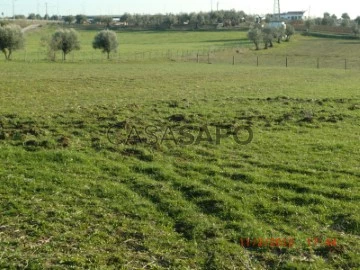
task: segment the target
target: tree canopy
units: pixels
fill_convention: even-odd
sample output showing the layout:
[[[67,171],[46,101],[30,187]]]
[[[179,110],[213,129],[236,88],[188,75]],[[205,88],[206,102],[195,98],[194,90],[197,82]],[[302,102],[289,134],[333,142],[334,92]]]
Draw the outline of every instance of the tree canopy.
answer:
[[[61,50],[63,53],[63,60],[66,60],[66,55],[72,51],[75,50],[79,50],[80,48],[80,44],[77,32],[73,29],[59,29],[52,35],[49,46],[51,50],[56,51]]]
[[[12,55],[13,51],[23,48],[24,44],[24,37],[22,32],[20,26],[16,25],[6,25],[0,27],[0,50],[4,53],[6,60],[10,60]]]
[[[106,30],[101,30],[95,37],[93,43],[93,48],[96,49],[102,49],[103,53],[107,53],[107,56],[109,60],[110,58],[110,53],[112,52],[116,52],[119,45],[116,34],[114,31]]]

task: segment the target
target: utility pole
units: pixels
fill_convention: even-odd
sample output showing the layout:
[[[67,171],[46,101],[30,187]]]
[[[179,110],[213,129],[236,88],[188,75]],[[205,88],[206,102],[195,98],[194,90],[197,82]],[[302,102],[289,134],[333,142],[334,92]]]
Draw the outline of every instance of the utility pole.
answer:
[[[47,2],[45,3],[46,11],[45,15],[47,18],[47,20],[49,16],[48,13],[48,3]]]
[[[211,0],[211,13],[213,10],[213,0]]]
[[[279,22],[280,20],[280,0],[274,0],[274,9],[273,14],[275,15],[273,15],[275,19]]]
[[[12,2],[13,14],[13,20],[15,20],[15,1],[17,0],[13,0]]]
[[[219,0],[217,3],[217,11],[219,11]]]

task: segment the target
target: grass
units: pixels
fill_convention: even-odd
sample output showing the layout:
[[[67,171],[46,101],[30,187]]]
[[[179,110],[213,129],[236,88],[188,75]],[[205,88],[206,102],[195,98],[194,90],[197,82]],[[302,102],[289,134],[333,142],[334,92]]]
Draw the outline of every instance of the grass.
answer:
[[[358,40],[348,40],[331,38],[323,39],[298,35],[292,38],[291,42],[275,43],[273,49],[255,51],[252,44],[247,40],[246,32],[240,31],[144,31],[127,32],[117,32],[121,44],[118,52],[112,54],[112,61],[124,63],[129,62],[151,62],[169,59],[180,62],[197,62],[197,54],[201,63],[224,64],[239,64],[249,66],[270,66],[285,67],[286,62],[288,67],[309,68],[327,68],[360,70],[360,59],[357,53],[359,45]],[[31,31],[26,34],[26,49],[15,53],[14,60],[21,61],[42,61],[47,59],[48,55],[45,47],[40,45],[40,40],[45,37],[49,37],[56,29],[57,25],[45,25],[35,31]],[[81,30],[79,34],[81,42],[81,50],[70,53],[67,61],[76,62],[97,62],[102,61],[107,62],[106,55],[93,49],[91,44],[96,32],[92,30]],[[59,52],[56,59],[62,59]]]
[[[0,82],[0,158],[3,165],[0,169],[0,269],[76,268],[135,269],[354,269],[359,268],[359,176],[360,100],[358,71],[352,70],[254,67],[168,62],[118,63],[13,63],[0,63],[3,78]],[[156,145],[141,143],[130,145],[114,145],[108,139],[108,127],[125,121],[141,130],[140,136],[146,140],[145,128],[149,125],[161,126],[160,137],[166,127],[171,127],[178,138],[178,128],[184,125],[208,126],[211,134],[215,134],[214,126],[248,125],[254,131],[254,140],[248,145],[237,145],[230,137],[218,145],[203,142],[198,145],[180,146],[169,141]],[[295,247],[242,247],[239,238],[295,238]],[[337,239],[336,247],[327,247],[326,239]],[[206,33],[206,40],[218,40],[217,34]],[[314,244],[314,238],[322,239],[320,244]],[[303,46],[296,42],[292,46]]]
[[[143,60],[143,56],[147,59],[152,58],[164,58],[170,53],[174,56],[186,55],[213,50],[220,48],[230,48],[240,46],[248,46],[249,42],[246,38],[246,32],[228,31],[224,32],[218,31],[212,31],[208,32],[200,31],[150,31],[128,32],[118,32],[118,38],[120,42],[119,52],[112,55],[113,59],[118,59]],[[48,37],[59,27],[55,25],[48,25],[37,29],[37,31],[31,31],[26,34],[26,50],[18,52],[14,57],[15,60],[41,60],[46,58],[46,48],[40,46],[40,42],[43,37]],[[85,61],[96,60],[105,60],[107,56],[92,48],[92,42],[97,32],[92,30],[83,30],[78,32],[81,43],[81,50],[71,53],[69,60]]]

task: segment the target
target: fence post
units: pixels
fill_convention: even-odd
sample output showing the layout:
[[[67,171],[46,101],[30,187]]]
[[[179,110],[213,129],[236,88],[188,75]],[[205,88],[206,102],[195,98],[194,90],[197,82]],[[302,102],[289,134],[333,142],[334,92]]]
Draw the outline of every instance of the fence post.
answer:
[[[319,70],[320,66],[320,60],[321,59],[317,58],[317,67]]]
[[[288,57],[286,55],[286,69],[288,66]]]
[[[197,63],[199,63],[199,53],[197,53]]]
[[[233,56],[233,65],[235,65],[235,56]]]
[[[208,52],[208,64],[210,64],[210,52]]]
[[[257,55],[257,68],[259,65],[259,57]]]

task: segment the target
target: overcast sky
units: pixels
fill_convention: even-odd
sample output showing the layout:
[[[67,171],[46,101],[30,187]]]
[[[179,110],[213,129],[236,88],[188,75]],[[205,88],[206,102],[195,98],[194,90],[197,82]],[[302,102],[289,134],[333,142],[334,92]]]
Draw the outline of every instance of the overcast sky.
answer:
[[[75,15],[81,13],[92,15],[110,14],[108,15],[122,14],[126,12],[133,13],[145,13],[149,14],[158,13],[174,13],[198,11],[210,11],[212,6],[215,11],[217,7],[217,3],[219,3],[219,9],[231,9],[242,10],[250,14],[257,14],[262,15],[268,13],[272,13],[274,0],[212,0],[123,0],[0,0],[0,13],[4,13],[5,16],[12,16],[13,12],[13,1],[15,4],[15,14],[20,14],[39,13],[44,16],[46,9],[46,3],[48,3],[48,12],[50,15],[57,14],[66,15],[71,14]],[[321,16],[325,12],[333,13],[340,17],[342,13],[347,12],[353,19],[360,14],[360,1],[356,0],[329,1],[321,0],[315,0],[311,1],[307,0],[280,0],[281,12],[303,10],[308,12],[310,9],[310,16]]]

